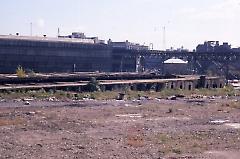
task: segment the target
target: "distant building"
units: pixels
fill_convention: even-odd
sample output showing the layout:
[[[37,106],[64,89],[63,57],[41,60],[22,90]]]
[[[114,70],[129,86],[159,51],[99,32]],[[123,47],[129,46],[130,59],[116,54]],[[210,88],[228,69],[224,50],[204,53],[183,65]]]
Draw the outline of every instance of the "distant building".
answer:
[[[164,70],[165,74],[188,74],[188,61],[185,61],[181,59],[180,59],[173,58],[169,59],[165,61],[164,62]]]
[[[166,49],[167,52],[189,52],[189,50],[184,48],[183,46],[180,48],[178,48],[176,49],[172,47],[170,49]]]
[[[232,50],[235,52],[240,52],[240,47],[238,48],[233,48]]]
[[[220,46],[219,41],[207,41],[205,42],[203,43],[205,44],[199,44],[196,49],[196,52],[230,52],[231,50],[231,45],[230,45],[226,42],[225,42],[221,45]]]
[[[134,43],[132,43],[127,40],[124,42],[113,42],[110,38],[108,41],[108,45],[112,47],[112,48],[116,48],[130,50],[149,50],[149,47],[147,46]]]
[[[99,44],[103,44],[106,42],[103,40],[99,40],[98,37],[86,37],[84,33],[78,32],[73,32],[72,35],[62,36],[59,35],[58,38],[74,39],[81,39],[89,42],[90,43]]]

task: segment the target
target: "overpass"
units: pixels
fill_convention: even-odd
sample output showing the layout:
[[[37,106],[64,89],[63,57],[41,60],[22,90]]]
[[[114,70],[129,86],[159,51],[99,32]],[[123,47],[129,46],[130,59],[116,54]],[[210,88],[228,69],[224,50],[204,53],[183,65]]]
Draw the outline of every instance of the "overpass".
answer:
[[[237,70],[240,68],[240,52],[200,52],[202,53],[196,52],[169,52],[165,51],[147,50],[135,50],[117,49],[113,49],[113,56],[119,56],[115,58],[122,59],[122,63],[126,62],[125,58],[126,59],[136,58],[136,69],[140,69],[137,71],[140,71],[146,69],[154,69],[163,70],[163,62],[168,59],[173,58],[177,58],[185,60],[189,62],[189,66],[192,71],[193,74],[197,73],[198,74],[203,74],[207,73],[206,71],[212,67],[214,67],[219,70],[220,73],[228,78],[238,78]],[[233,69],[236,74],[232,73],[228,70]]]

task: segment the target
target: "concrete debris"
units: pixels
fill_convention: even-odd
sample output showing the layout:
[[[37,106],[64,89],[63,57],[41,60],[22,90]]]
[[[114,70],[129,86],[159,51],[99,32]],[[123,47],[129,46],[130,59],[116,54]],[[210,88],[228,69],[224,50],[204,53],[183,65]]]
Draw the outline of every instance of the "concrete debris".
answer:
[[[170,107],[167,112],[168,113],[172,113],[173,111],[172,107],[171,109]]]
[[[6,102],[6,99],[0,99],[0,102]]]
[[[124,100],[125,96],[125,93],[119,93],[119,97],[118,95],[117,100]]]
[[[47,100],[51,102],[57,101],[59,100],[55,97],[51,97]]]
[[[223,120],[220,119],[216,120],[210,121],[210,123],[215,124],[223,124],[227,122],[229,122],[229,120]]]
[[[21,102],[23,100],[21,99],[15,99],[12,101],[17,102]]]
[[[177,97],[175,96],[171,96],[166,99],[170,100],[177,100]]]
[[[114,116],[118,117],[123,117],[136,118],[140,118],[144,117],[140,114],[121,114],[117,115]]]
[[[191,98],[194,99],[202,99],[206,97],[202,95],[193,94],[192,96],[191,94]]]
[[[240,123],[227,123],[224,125],[235,129],[240,129]]]
[[[127,104],[124,104],[125,107],[129,107],[131,105]]]
[[[185,95],[181,94],[174,95],[178,98],[185,98]]]
[[[23,101],[27,102],[28,101],[29,102],[34,100],[34,98],[24,98]]]
[[[23,104],[26,105],[30,105],[30,103],[31,102],[27,101]]]
[[[28,115],[32,116],[36,114],[36,112],[27,112],[26,115]]]
[[[206,101],[202,99],[190,99],[186,101],[189,103],[205,103]]]
[[[140,95],[139,100],[148,100],[150,98],[147,96],[141,96]]]

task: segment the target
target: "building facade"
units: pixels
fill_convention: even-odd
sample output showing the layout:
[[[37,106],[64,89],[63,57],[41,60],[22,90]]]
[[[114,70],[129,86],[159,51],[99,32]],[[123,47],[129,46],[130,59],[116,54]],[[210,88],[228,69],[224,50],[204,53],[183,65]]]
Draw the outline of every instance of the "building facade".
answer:
[[[188,61],[184,61],[180,59],[172,58],[173,59],[169,59],[165,61],[164,62],[164,73],[167,74],[175,74],[179,75],[183,74],[187,74],[189,73],[188,66]]]
[[[136,43],[132,43],[127,40],[124,42],[113,42],[110,38],[108,41],[108,45],[113,48],[119,49],[134,50],[149,50],[149,47],[144,45],[141,45]]]
[[[15,73],[18,66],[22,66],[24,69],[28,69],[37,72],[70,72],[77,71],[81,72],[100,71],[108,72],[112,71],[112,58],[111,49],[105,44],[97,43],[97,44],[88,39],[84,39],[80,38],[79,39],[71,38],[58,38],[38,37],[31,37],[21,36],[0,36],[0,73]]]

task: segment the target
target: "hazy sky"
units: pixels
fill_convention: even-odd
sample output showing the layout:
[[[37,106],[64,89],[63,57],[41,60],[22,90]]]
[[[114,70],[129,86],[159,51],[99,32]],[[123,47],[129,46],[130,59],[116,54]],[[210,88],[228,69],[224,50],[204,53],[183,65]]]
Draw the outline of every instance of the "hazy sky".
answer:
[[[60,28],[61,35],[70,34],[74,31],[84,32],[89,36],[97,36],[107,41],[110,37],[114,41],[124,41],[128,39],[130,41],[148,45],[149,43],[153,43],[155,49],[159,49],[163,47],[163,26],[166,26],[166,43],[168,48],[172,46],[176,48],[183,46],[186,48],[194,49],[197,44],[207,40],[218,40],[222,42],[228,41],[234,46],[240,46],[240,0],[1,0],[0,5],[1,5],[0,14],[1,21],[0,28],[0,34],[13,34],[18,32],[22,35],[30,35],[30,23],[33,22],[33,34],[39,36],[45,34],[48,36],[57,36],[57,28]]]

